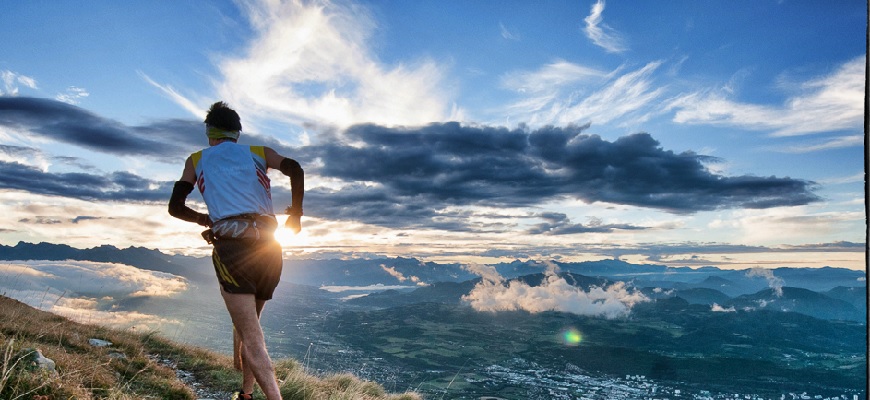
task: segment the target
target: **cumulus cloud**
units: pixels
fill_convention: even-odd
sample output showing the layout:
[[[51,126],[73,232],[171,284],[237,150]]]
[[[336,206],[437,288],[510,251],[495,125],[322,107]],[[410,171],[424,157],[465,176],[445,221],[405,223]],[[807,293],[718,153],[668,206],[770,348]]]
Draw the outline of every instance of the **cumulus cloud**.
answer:
[[[160,324],[176,322],[164,318],[139,312],[114,310],[119,301],[137,297],[168,297],[185,291],[188,287],[187,281],[183,278],[167,273],[143,270],[124,264],[81,261],[12,261],[0,263],[0,289],[3,295],[16,299],[32,306],[80,321],[122,327],[147,325],[152,328]]]
[[[481,272],[482,280],[466,295],[461,298],[477,311],[486,311],[490,312],[523,310],[533,313],[548,311],[556,311],[572,313],[580,315],[599,316],[611,319],[627,315],[635,304],[650,300],[639,291],[627,288],[624,282],[618,282],[606,287],[590,287],[588,291],[571,285],[562,277],[558,276],[558,268],[553,264],[549,264],[544,279],[539,286],[531,286],[524,282],[517,280],[507,282],[493,270],[486,269],[479,266],[470,266],[465,269],[471,272]]]
[[[726,308],[723,307],[715,303],[714,303],[711,308],[712,313],[713,312],[736,312],[736,310],[733,306]]]
[[[598,0],[591,8],[590,14],[584,19],[585,25],[584,31],[587,37],[596,45],[602,48],[609,53],[620,53],[627,49],[620,34],[607,25],[603,23],[603,14],[605,7],[605,0]]]
[[[746,274],[747,277],[763,277],[767,282],[769,287],[774,290],[777,297],[781,297],[783,294],[782,288],[784,284],[784,280],[782,278],[775,276],[772,270],[758,267],[749,269]]]

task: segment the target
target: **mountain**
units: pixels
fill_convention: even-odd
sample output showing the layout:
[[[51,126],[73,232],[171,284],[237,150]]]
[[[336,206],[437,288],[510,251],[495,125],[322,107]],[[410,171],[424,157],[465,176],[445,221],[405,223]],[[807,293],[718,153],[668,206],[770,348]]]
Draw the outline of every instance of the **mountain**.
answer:
[[[787,312],[794,312],[822,319],[861,321],[866,321],[867,315],[846,301],[832,298],[820,293],[808,289],[791,287],[782,287],[780,292],[774,289],[766,289],[751,295],[743,295],[735,298],[723,305],[737,309],[754,310],[771,310]]]
[[[425,287],[421,287],[410,292],[394,290],[372,293],[366,296],[353,299],[347,301],[348,304],[379,308],[386,308],[412,304],[432,302],[446,304],[460,304],[462,296],[467,295],[480,280],[480,278],[462,282],[437,282]]]
[[[391,285],[405,285],[413,287],[418,282],[432,283],[437,282],[459,282],[475,278],[476,276],[461,268],[460,264],[438,264],[430,262],[425,262],[412,258],[396,257],[398,258],[334,260],[289,260],[285,262],[283,277],[296,283],[314,286],[333,285],[358,286],[365,286],[378,284]]]
[[[214,276],[210,258],[206,259],[192,257],[168,255],[156,250],[139,247],[130,247],[122,249],[109,245],[105,245],[87,249],[79,249],[63,244],[54,244],[42,242],[37,244],[20,242],[14,246],[0,245],[0,260],[73,260],[127,264],[142,269],[169,273],[197,280],[209,279]]]
[[[867,289],[864,287],[846,287],[838,286],[826,292],[821,293],[829,297],[845,301],[851,304],[861,311],[866,313],[867,309]]]
[[[646,287],[641,290],[646,296],[652,299],[663,299],[676,297],[685,300],[690,304],[696,304],[712,306],[714,304],[723,304],[731,300],[731,297],[717,290],[702,287],[678,289],[663,290],[659,288],[652,288]]]

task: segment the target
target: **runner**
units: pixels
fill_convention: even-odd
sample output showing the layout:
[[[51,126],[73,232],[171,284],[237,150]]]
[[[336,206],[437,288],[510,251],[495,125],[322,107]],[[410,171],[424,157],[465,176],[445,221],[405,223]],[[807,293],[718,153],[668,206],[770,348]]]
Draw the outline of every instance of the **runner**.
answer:
[[[288,216],[285,225],[295,233],[300,232],[304,186],[304,173],[299,163],[278,153],[269,147],[238,145],[237,140],[242,129],[238,114],[223,102],[216,102],[210,108],[204,122],[209,147],[194,153],[188,157],[180,180],[175,183],[169,203],[169,214],[177,218],[211,228],[203,232],[203,237],[214,246],[212,258],[224,302],[233,322],[235,367],[243,373],[242,389],[234,395],[233,399],[251,399],[255,380],[269,400],[281,398],[273,366],[267,351],[263,332],[259,319],[266,301],[270,300],[279,281],[283,263],[281,247],[272,235],[278,224],[273,211],[268,169],[278,169],[291,180],[292,205],[284,211]],[[208,214],[199,213],[185,205],[186,199],[195,186],[199,189],[208,209]]]

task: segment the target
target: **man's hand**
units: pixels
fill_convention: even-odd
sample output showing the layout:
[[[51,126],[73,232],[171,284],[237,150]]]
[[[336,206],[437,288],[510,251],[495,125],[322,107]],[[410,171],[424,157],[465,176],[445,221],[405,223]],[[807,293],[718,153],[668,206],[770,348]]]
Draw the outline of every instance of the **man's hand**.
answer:
[[[301,215],[289,215],[285,223],[285,227],[291,229],[294,234],[298,234],[301,230]]]

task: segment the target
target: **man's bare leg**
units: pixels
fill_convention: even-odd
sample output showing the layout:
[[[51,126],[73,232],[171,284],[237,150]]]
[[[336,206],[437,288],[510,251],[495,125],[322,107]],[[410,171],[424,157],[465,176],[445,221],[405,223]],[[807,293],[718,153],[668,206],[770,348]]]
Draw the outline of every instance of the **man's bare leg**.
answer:
[[[258,308],[257,301],[253,294],[233,294],[220,290],[235,328],[235,333],[239,336],[241,343],[242,366],[244,379],[245,369],[249,369],[268,400],[281,399],[273,365],[266,349],[264,335],[258,319]]]
[[[234,326],[233,330],[234,348],[234,368],[242,372],[243,376],[242,391],[249,394],[253,392],[255,382],[255,378],[249,362],[244,362],[244,351],[241,338]],[[258,320],[260,317],[266,301],[264,300],[256,300],[257,314]]]

